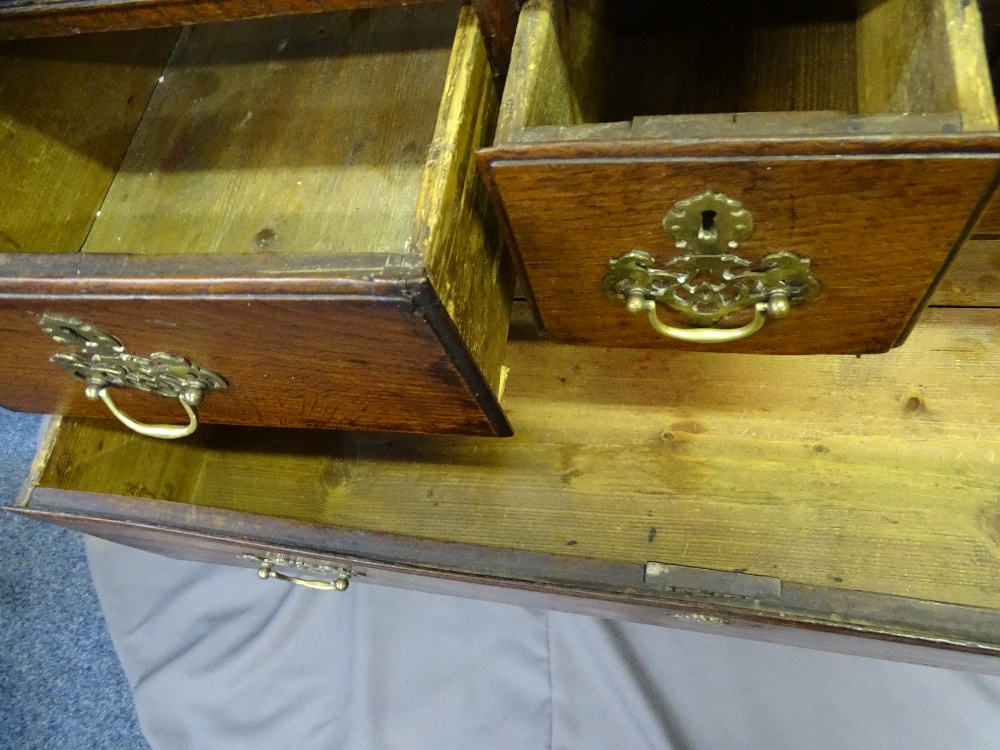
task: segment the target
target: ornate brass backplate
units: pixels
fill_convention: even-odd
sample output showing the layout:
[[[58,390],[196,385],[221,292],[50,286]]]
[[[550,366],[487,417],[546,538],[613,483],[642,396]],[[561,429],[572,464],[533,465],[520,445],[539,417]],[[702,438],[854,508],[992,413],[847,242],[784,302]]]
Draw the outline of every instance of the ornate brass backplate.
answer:
[[[753,217],[739,202],[719,193],[707,191],[700,195],[677,203],[663,219],[663,228],[683,254],[659,262],[644,250],[634,250],[612,260],[603,284],[605,295],[626,303],[630,312],[649,311],[655,328],[668,335],[677,330],[656,323],[655,303],[661,303],[682,313],[696,326],[713,326],[729,314],[751,307],[756,309],[759,322],[747,328],[745,335],[760,329],[765,311],[773,317],[782,317],[788,313],[790,305],[800,304],[816,296],[821,287],[811,268],[810,260],[785,251],[770,254],[757,261],[750,261],[730,252],[753,233]],[[723,336],[703,341],[733,340]]]
[[[129,354],[117,338],[80,320],[52,313],[45,313],[39,323],[56,343],[78,349],[76,353],[62,352],[54,354],[49,360],[74,377],[98,388],[115,387],[132,388],[170,398],[178,398],[193,406],[200,402],[203,395],[209,391],[227,389],[227,383],[221,376],[174,355],[158,352],[146,357]]]

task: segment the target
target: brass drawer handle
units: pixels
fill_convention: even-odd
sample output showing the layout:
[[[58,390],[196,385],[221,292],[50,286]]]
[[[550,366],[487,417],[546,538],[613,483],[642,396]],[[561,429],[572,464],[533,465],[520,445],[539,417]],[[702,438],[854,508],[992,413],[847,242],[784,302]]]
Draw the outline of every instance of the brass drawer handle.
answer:
[[[259,562],[258,576],[262,581],[271,579],[283,581],[315,590],[324,591],[346,591],[349,586],[349,579],[355,574],[348,570],[305,561],[300,559],[281,556],[271,557],[258,557],[254,555],[246,554],[242,558]],[[301,578],[281,573],[272,569],[276,566],[293,567],[331,576],[335,576],[334,580],[317,580]]]
[[[77,348],[77,353],[59,352],[49,359],[71,375],[87,383],[85,393],[89,400],[102,401],[119,421],[139,434],[160,439],[178,439],[192,434],[198,428],[198,418],[194,407],[199,406],[206,392],[227,389],[227,383],[221,376],[174,355],[157,351],[147,358],[129,354],[117,338],[80,320],[53,313],[45,313],[39,323],[56,343]],[[109,391],[111,387],[132,388],[164,397],[178,399],[189,419],[188,425],[152,425],[139,422],[126,415],[117,405]]]
[[[645,251],[634,250],[610,261],[610,268],[603,281],[604,292],[609,298],[624,302],[629,313],[648,312],[651,326],[662,335],[689,342],[709,344],[736,341],[759,331],[768,317],[780,318],[787,316],[793,305],[799,305],[818,295],[821,286],[812,271],[810,260],[785,251],[768,255],[755,263],[725,251],[734,249],[753,232],[753,217],[740,203],[721,194],[708,192],[676,204],[663,220],[664,230],[674,238],[676,248],[687,252],[661,262]],[[696,327],[686,328],[667,325],[660,320],[657,309],[659,303],[685,314]],[[715,325],[728,315],[750,308],[755,312],[752,321],[738,328],[720,328]]]
[[[145,424],[132,419],[118,407],[108,389],[91,383],[84,391],[87,398],[94,401],[99,400],[103,401],[109,410],[121,423],[142,435],[155,438],[166,439],[176,439],[188,436],[196,430],[198,425],[197,415],[193,407],[200,403],[202,395],[200,390],[192,389],[180,395],[178,399],[190,419],[188,425]]]

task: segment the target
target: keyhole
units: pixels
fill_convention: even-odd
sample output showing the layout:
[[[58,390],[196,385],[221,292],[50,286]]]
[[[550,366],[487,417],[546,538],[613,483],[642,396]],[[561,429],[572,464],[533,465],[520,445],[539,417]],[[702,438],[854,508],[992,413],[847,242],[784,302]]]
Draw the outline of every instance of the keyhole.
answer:
[[[701,241],[707,243],[714,243],[717,238],[717,232],[715,224],[717,213],[712,210],[706,210],[701,212],[701,226],[697,235]]]

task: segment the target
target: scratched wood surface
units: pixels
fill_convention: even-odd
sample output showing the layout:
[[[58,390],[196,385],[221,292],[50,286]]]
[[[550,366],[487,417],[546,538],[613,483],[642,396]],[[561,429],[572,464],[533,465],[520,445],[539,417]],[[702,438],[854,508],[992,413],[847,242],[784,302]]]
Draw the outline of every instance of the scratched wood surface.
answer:
[[[84,252],[179,253],[313,252],[318,253],[407,252],[417,197],[441,99],[458,16],[457,4],[445,4],[201,26],[188,29],[163,76],[84,247]]]
[[[1000,307],[1000,240],[979,240],[973,239],[964,243],[930,301],[930,305],[949,307]]]
[[[133,34],[117,34],[101,38],[87,37],[54,41],[48,40],[0,45],[0,178],[4,192],[0,214],[0,252],[76,252],[87,235],[176,40],[177,31],[167,30]]]
[[[0,39],[13,39],[54,36],[58,37],[98,31],[129,30],[298,14],[315,13],[354,8],[372,8],[398,4],[398,0],[15,0],[0,5]]]
[[[515,341],[507,353],[511,371],[505,403],[518,435],[507,441],[217,428],[195,439],[197,448],[149,442],[105,422],[64,421],[41,478],[43,487],[163,499],[348,528],[611,562],[657,561],[779,577],[785,581],[993,608],[1000,607],[995,581],[1000,569],[1000,512],[995,491],[1000,475],[1000,402],[993,398],[1000,347],[1000,311],[931,310],[905,346],[880,357],[787,358],[604,350]],[[184,449],[194,485],[175,475],[172,453]],[[145,469],[132,460],[139,445],[152,454]]]
[[[499,389],[506,337],[499,332],[507,331],[515,276],[508,256],[497,240],[498,229],[490,211],[487,193],[477,171],[475,150],[492,143],[499,100],[484,45],[471,10],[466,8],[460,21],[455,46],[416,209],[416,225],[413,229],[413,249],[424,257],[428,275],[442,303],[495,394]]]
[[[337,10],[375,8],[401,4],[399,0],[4,0],[0,5],[0,40],[75,35],[82,33],[129,30],[301,14],[313,14]],[[499,83],[506,76],[521,0],[472,0],[487,46],[488,54]],[[438,0],[410,0],[406,5]]]

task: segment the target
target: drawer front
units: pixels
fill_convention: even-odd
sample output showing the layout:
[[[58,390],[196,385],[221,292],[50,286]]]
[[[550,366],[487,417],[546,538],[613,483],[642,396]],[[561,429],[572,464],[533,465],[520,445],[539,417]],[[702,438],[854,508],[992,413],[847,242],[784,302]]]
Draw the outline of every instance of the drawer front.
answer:
[[[985,153],[932,145],[928,154],[925,141],[909,152],[904,141],[830,141],[785,140],[752,146],[746,143],[627,143],[500,146],[481,154],[498,206],[502,206],[544,329],[553,341],[606,346],[662,347],[773,354],[869,353],[886,351],[900,340],[994,180],[1000,163],[994,152],[1000,141],[972,144]],[[611,261],[633,251],[645,251],[660,264],[699,253],[679,248],[664,224],[665,216],[679,203],[710,191],[733,199],[752,215],[752,233],[738,243],[712,252],[735,255],[755,265],[774,253],[789,252],[808,260],[819,287],[818,295],[800,304],[793,303],[787,318],[769,318],[761,329],[749,337],[731,343],[693,344],[668,338],[655,331],[645,315],[630,315],[622,299],[609,297],[603,287]],[[689,316],[665,310],[659,317],[675,327],[692,326]],[[727,289],[725,280],[712,275],[707,283]],[[718,326],[741,325],[746,321],[725,319]]]
[[[180,357],[223,378],[226,388],[206,391],[197,412],[200,421],[236,424],[506,435],[510,431],[490,389],[469,356],[426,280],[399,272],[389,281],[364,280],[365,271],[327,268],[328,277],[318,277],[316,259],[242,262],[243,277],[224,276],[226,258],[189,260],[190,278],[150,278],[157,271],[177,273],[178,259],[160,258],[129,264],[114,256],[59,257],[59,270],[46,258],[46,269],[56,277],[31,279],[27,272],[0,280],[0,349],[17,353],[0,364],[0,402],[9,409],[109,417],[104,405],[87,400],[84,383],[51,361],[54,355],[91,357],[81,347],[58,343],[40,326],[46,314],[86,323],[120,340],[126,354],[143,359],[160,352]],[[186,422],[179,400],[130,387],[115,387],[112,395],[126,414],[142,422]],[[391,259],[379,258],[375,268],[391,266]],[[216,275],[197,277],[198,268]],[[247,274],[256,264],[259,276]],[[105,366],[122,366],[120,359]]]

